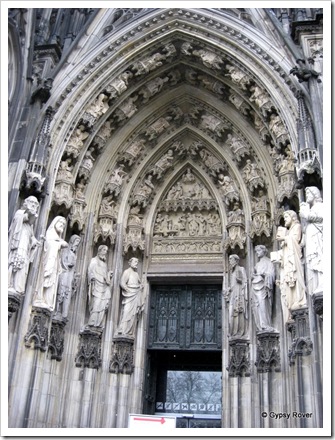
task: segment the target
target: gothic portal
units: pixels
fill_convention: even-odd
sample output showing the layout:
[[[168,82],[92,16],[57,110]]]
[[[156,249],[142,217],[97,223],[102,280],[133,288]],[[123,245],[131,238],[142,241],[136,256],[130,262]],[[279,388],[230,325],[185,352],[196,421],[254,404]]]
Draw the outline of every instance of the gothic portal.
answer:
[[[322,391],[323,245],[323,140],[322,136],[323,70],[323,9],[174,8],[104,9],[9,9],[9,240],[8,285],[9,347],[9,428],[127,428],[129,414],[177,416],[177,427],[248,428],[319,428],[323,427]],[[291,413],[289,418],[274,419],[269,413]]]

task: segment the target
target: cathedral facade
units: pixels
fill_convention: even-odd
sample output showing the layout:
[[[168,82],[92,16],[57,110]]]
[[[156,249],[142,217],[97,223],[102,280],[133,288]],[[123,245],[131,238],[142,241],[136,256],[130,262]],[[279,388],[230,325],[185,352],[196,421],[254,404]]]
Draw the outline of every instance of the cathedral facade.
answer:
[[[9,129],[8,356],[8,428],[127,428],[131,414],[164,418],[174,417],[178,428],[323,428],[323,9],[170,8],[52,9],[9,9],[8,13]]]

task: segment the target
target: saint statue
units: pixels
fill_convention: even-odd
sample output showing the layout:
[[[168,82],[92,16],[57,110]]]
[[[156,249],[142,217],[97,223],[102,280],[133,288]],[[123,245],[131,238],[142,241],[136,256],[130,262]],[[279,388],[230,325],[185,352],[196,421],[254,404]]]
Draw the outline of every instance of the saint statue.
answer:
[[[275,277],[275,269],[273,264],[267,256],[268,251],[264,245],[259,245],[255,247],[256,254],[259,259],[255,266],[251,282],[252,294],[253,309],[255,322],[258,330],[271,332],[276,330],[271,325],[272,311],[273,293]]]
[[[247,280],[246,272],[244,268],[238,264],[240,259],[238,255],[234,254],[229,256],[230,276],[230,285],[226,296],[229,301],[229,336],[236,338],[242,337],[246,335],[248,319],[248,303]]]
[[[306,307],[306,292],[302,262],[301,257],[301,240],[302,234],[301,225],[298,219],[296,212],[292,210],[289,210],[284,213],[285,228],[279,226],[277,233],[277,239],[281,244],[281,250],[277,253],[279,257],[274,260],[280,263],[280,285],[283,313],[285,322],[291,320],[291,311],[302,307]]]
[[[300,215],[301,219],[304,224],[304,253],[306,264],[306,280],[309,294],[319,293],[323,293],[323,202],[320,191],[317,187],[307,187],[305,191],[307,201],[300,204]]]
[[[80,243],[81,239],[78,235],[72,235],[69,241],[68,247],[61,250],[61,266],[64,271],[59,274],[58,284],[57,299],[56,306],[55,317],[67,318],[72,295],[73,295],[73,287],[75,266],[77,258],[77,250]]]
[[[138,263],[138,259],[133,257],[129,261],[129,268],[124,271],[121,280],[120,285],[123,297],[119,324],[117,330],[118,335],[134,336],[136,325],[136,318],[143,308],[142,297],[143,286],[137,271]]]
[[[61,216],[56,216],[51,223],[47,230],[43,250],[39,275],[36,289],[33,301],[33,306],[46,309],[52,311],[55,309],[58,283],[59,276],[62,271],[60,256],[61,249],[67,247],[68,243],[62,239],[67,220]]]
[[[37,246],[40,246],[40,242],[34,237],[33,226],[38,216],[39,203],[36,197],[30,196],[24,200],[23,204],[21,209],[17,210],[12,221],[9,229],[8,275],[8,292],[12,294],[18,294],[23,295],[25,292],[26,282],[30,263],[32,262],[36,254]]]
[[[103,319],[108,308],[111,297],[111,282],[113,274],[108,268],[106,262],[108,247],[105,245],[100,245],[98,249],[97,256],[91,259],[88,269],[88,281],[89,285],[88,289],[89,309],[90,314],[87,326],[89,328],[103,329]]]

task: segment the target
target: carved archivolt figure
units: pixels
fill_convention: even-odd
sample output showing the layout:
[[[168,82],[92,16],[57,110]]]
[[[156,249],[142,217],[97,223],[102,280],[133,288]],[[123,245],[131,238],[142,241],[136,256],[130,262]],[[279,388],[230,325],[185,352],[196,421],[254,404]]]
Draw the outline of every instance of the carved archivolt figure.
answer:
[[[273,253],[271,259],[276,262],[280,262],[280,285],[283,313],[285,322],[291,319],[290,312],[306,306],[306,290],[304,280],[303,268],[301,258],[301,235],[302,237],[301,225],[297,217],[296,211],[289,210],[284,213],[285,228],[279,226],[277,233],[277,239],[281,244],[281,250],[277,253]]]
[[[95,101],[95,102],[90,105],[85,111],[85,112],[90,114],[94,119],[97,119],[108,110],[109,106],[107,100],[108,100],[108,96],[104,94],[99,94],[99,95]]]
[[[134,63],[131,69],[134,73],[135,71],[135,76],[137,76],[145,74],[150,72],[163,65],[162,61],[166,59],[166,56],[159,53],[155,53],[150,57],[144,59],[144,60]]]
[[[129,268],[124,271],[121,280],[120,285],[123,299],[122,300],[121,313],[119,323],[117,330],[118,335],[134,336],[135,332],[137,315],[142,311],[143,307],[142,296],[143,286],[137,271],[138,265],[138,258],[131,258],[129,261]]]
[[[56,178],[56,181],[63,180],[67,182],[72,183],[73,181],[73,174],[72,176],[73,165],[71,165],[71,158],[67,158],[66,160],[60,162]]]
[[[33,226],[38,216],[39,203],[36,197],[30,196],[24,200],[23,204],[21,209],[17,210],[12,221],[9,229],[8,268],[8,292],[11,293],[24,295],[25,291],[26,283],[29,268],[29,264],[33,261],[38,246],[40,246],[40,242],[34,237]]]
[[[128,80],[132,78],[133,74],[129,71],[126,71],[120,75],[107,86],[106,90],[110,95],[110,99],[115,98],[119,96],[124,92],[127,90],[128,82]]]
[[[60,259],[60,253],[61,249],[67,247],[68,243],[62,238],[66,224],[66,219],[61,216],[56,216],[51,223],[47,230],[43,250],[40,270],[37,285],[37,287],[33,301],[33,306],[46,309],[53,311],[55,308],[59,275],[62,271]]]
[[[251,282],[252,294],[252,302],[255,321],[258,330],[261,331],[276,331],[272,326],[272,312],[273,292],[275,277],[275,269],[273,264],[267,256],[267,249],[263,244],[255,247],[256,254],[259,259],[255,266]]]
[[[309,294],[319,293],[323,293],[323,202],[320,191],[317,187],[307,187],[305,191],[307,201],[300,204],[300,217],[305,224],[304,227],[304,254],[306,262],[307,276],[307,285]]]
[[[223,60],[213,52],[207,51],[200,49],[202,50],[195,50],[191,53],[194,55],[200,57],[203,63],[206,67],[215,69],[220,70],[221,70],[221,65],[223,64]]]
[[[111,216],[115,218],[117,217],[117,210],[116,203],[113,199],[113,195],[105,197],[101,200],[100,210],[99,211],[99,216]]]
[[[67,318],[71,300],[71,298],[74,292],[73,287],[75,267],[76,262],[77,258],[77,252],[81,239],[78,235],[72,235],[69,241],[69,246],[61,251],[61,265],[63,272],[59,275],[57,297],[55,315],[57,318],[57,315],[63,318]]]
[[[158,179],[160,179],[162,175],[166,170],[172,166],[172,163],[174,158],[173,154],[173,150],[169,149],[168,152],[161,157],[154,166],[151,171],[156,177]]]
[[[240,259],[237,254],[229,255],[230,277],[230,283],[226,297],[229,301],[229,335],[236,338],[246,336],[248,317],[248,302],[247,281],[246,272],[244,268],[238,264]]]
[[[89,285],[88,289],[89,309],[90,315],[87,327],[92,327],[102,329],[103,327],[103,319],[108,308],[111,297],[111,283],[113,272],[109,271],[106,262],[108,247],[102,244],[98,249],[97,256],[92,258],[88,268],[88,281]]]
[[[235,66],[229,65],[227,63],[226,67],[229,72],[229,74],[225,74],[225,76],[230,76],[232,81],[233,82],[238,85],[244,90],[247,90],[247,86],[250,82],[251,78],[246,74],[242,71],[238,69]]]
[[[234,183],[232,179],[228,176],[224,176],[223,174],[219,174],[218,177],[218,183],[220,186],[220,191],[224,196],[225,203],[228,205],[231,202],[235,201],[239,201],[239,194],[237,188]]]
[[[89,136],[89,133],[84,131],[85,130],[85,126],[84,125],[80,125],[74,132],[70,138],[67,145],[66,150],[69,154],[71,154],[76,158],[79,154],[84,144],[84,140]]]

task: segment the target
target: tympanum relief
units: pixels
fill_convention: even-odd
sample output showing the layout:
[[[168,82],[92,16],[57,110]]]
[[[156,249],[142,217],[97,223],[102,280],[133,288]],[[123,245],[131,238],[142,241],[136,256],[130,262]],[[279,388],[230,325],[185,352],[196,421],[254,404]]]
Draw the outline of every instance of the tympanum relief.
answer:
[[[217,204],[209,190],[192,171],[191,168],[187,168],[185,172],[177,182],[171,186],[165,198],[159,206],[154,225],[152,251],[153,259],[175,258],[173,256],[184,259],[205,258],[218,258],[222,250],[222,227]]]

